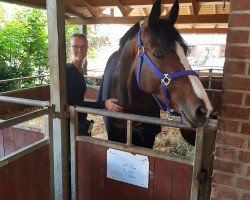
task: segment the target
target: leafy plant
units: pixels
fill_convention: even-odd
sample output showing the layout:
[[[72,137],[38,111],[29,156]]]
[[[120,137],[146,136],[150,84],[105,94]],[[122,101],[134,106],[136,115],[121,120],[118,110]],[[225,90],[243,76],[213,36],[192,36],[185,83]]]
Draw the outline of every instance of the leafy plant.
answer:
[[[24,7],[16,7],[17,11],[14,16],[8,19],[1,17],[5,13],[6,15],[6,11],[2,8],[0,18],[0,67],[1,68],[0,79],[6,79],[20,77],[24,77],[46,73],[48,72],[48,56],[47,27],[47,22],[46,15],[45,11],[41,10]],[[36,84],[35,80],[22,82],[22,86],[28,87],[33,86]],[[7,87],[8,83],[4,85],[1,84],[0,91],[4,91],[15,88],[11,87]],[[10,85],[18,85],[16,84],[9,84]]]

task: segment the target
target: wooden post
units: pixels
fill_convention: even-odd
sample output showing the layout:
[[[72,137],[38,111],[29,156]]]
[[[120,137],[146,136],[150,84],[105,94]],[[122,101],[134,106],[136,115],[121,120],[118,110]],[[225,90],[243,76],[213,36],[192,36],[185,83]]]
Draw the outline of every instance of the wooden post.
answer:
[[[53,142],[54,164],[54,186],[55,200],[64,200],[69,199],[69,144],[68,125],[68,121],[67,116],[65,110],[67,102],[66,83],[66,70],[65,66],[66,62],[65,41],[65,6],[63,0],[47,0],[48,35],[49,49],[49,56],[50,76],[51,80],[50,85],[51,100],[51,104],[55,106],[55,117],[53,120]]]
[[[87,37],[87,25],[80,25],[80,33],[85,34]],[[87,59],[86,57],[84,64],[83,62],[83,67],[82,65],[83,69],[83,74],[86,75],[87,75],[87,70],[88,72],[87,66],[87,62],[88,64]]]

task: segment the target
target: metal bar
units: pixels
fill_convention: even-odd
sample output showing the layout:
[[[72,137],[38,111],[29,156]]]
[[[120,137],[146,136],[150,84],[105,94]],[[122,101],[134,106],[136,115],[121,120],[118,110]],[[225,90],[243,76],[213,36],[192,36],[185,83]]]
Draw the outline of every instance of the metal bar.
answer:
[[[217,82],[222,82],[222,79],[217,79],[213,77],[211,78],[201,77],[199,79],[201,80],[205,80]]]
[[[25,77],[10,79],[0,80],[0,84],[3,83],[12,82],[26,80],[38,78],[40,78],[45,77],[50,75],[39,75],[39,76]]]
[[[172,154],[165,152],[158,151],[141,147],[133,146],[131,146],[129,147],[124,144],[112,141],[104,140],[96,138],[93,138],[85,136],[77,136],[76,139],[76,141],[80,142],[84,142],[92,144],[94,144],[110,148],[118,149],[119,150],[137,154],[140,154],[148,156],[155,157],[159,158],[176,162],[193,166],[193,159],[191,158],[180,156],[181,155]]]
[[[22,115],[6,120],[0,123],[0,130],[5,128],[10,127],[23,122],[30,120],[43,115],[48,113],[48,108],[46,108],[36,111],[32,112]]]
[[[131,120],[127,120],[127,143],[126,144],[129,148],[131,146],[132,142],[132,121]]]
[[[13,128],[25,130],[34,132],[38,132],[44,134],[45,134],[45,129],[42,127],[38,127],[31,125],[32,126],[25,124],[16,124],[18,125],[10,126]],[[5,121],[7,120],[1,120],[0,118],[0,123]]]
[[[141,122],[144,123],[149,123],[154,124],[163,125],[180,128],[183,128],[191,130],[195,130],[195,129],[188,127],[182,124],[180,124],[180,122],[176,120],[172,120],[158,118],[145,116],[132,114],[126,113],[110,112],[103,109],[98,109],[83,107],[76,106],[75,109],[75,111],[83,113],[88,113],[106,116],[111,117],[128,120]]]
[[[34,151],[41,148],[42,147],[49,144],[49,142],[48,138],[45,138],[38,141],[24,147],[8,155],[1,158],[0,159],[0,167],[2,167],[11,163],[28,154],[29,154]]]
[[[211,89],[211,85],[212,81],[211,83],[212,77],[212,71],[214,70],[210,69],[209,70],[209,80],[210,78],[209,83],[208,89]]]
[[[48,101],[42,101],[30,99],[20,98],[14,97],[4,96],[0,95],[0,101],[4,102],[13,103],[28,105],[33,106],[41,107],[45,107],[50,105],[50,102]]]
[[[215,89],[204,89],[207,91],[216,92],[221,93],[222,91],[223,90]]]
[[[50,164],[49,162],[50,172],[50,199],[54,199],[55,196],[54,191],[55,186],[54,179],[54,159],[53,144],[54,146],[53,139],[53,123],[54,107],[49,107],[49,110],[48,115],[45,116],[45,133],[46,137],[49,137],[49,143],[50,141],[49,150],[49,156]]]
[[[76,137],[78,134],[78,113],[75,111],[73,106],[70,106],[70,145],[70,154],[71,172],[71,199],[74,200],[78,199],[77,180],[78,175],[77,171],[77,167],[76,150]]]
[[[22,89],[21,88],[21,80],[19,80],[18,83],[18,90]]]
[[[205,131],[204,126],[202,127],[197,128],[196,133],[195,150],[195,154],[193,166],[192,184],[191,187],[191,200],[196,200],[198,199],[199,181],[197,178],[197,176],[199,172],[201,169],[201,163],[203,148],[203,147],[204,129]]]

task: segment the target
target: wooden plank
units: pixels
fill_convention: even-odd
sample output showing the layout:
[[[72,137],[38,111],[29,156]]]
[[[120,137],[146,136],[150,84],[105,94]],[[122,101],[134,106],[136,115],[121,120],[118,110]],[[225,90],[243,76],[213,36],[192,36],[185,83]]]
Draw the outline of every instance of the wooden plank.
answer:
[[[78,167],[77,165],[78,175],[78,194],[79,200],[91,200],[91,184],[92,186],[91,177],[92,170],[91,155],[91,144],[81,142],[77,142],[77,159]]]
[[[128,200],[126,199],[135,200],[145,200],[186,199],[190,199],[192,174],[192,166],[152,157],[149,157],[150,167],[150,171],[149,188],[144,188],[125,183],[107,178],[106,173],[107,168],[106,157],[107,147],[103,147],[98,145],[81,142],[77,142],[78,173],[78,183],[79,199],[90,200]]]
[[[24,5],[30,5],[34,6],[45,7],[45,0],[39,0],[41,1],[33,0],[12,0],[6,2],[11,2]],[[149,5],[150,7],[153,3],[153,1],[137,0],[125,0],[127,1],[122,1],[123,5],[126,6],[144,6]],[[91,5],[95,7],[107,7],[114,6],[114,2],[106,0],[91,0]],[[202,5],[217,4],[223,4],[223,1],[225,0],[200,0],[196,2],[202,2]],[[80,0],[65,0],[65,4],[68,5],[80,6],[84,6],[84,3]],[[180,5],[182,3],[188,4],[192,3],[192,0],[179,0]],[[167,4],[172,4],[173,2],[173,0],[166,0],[162,3]]]
[[[37,141],[43,139],[45,136],[43,133],[35,132],[35,141]]]
[[[154,195],[154,200],[160,200],[169,199],[167,200],[184,199],[182,200],[190,199],[191,188],[192,174],[192,167],[189,165],[187,165],[161,159],[156,158],[155,171]]]
[[[69,24],[81,24],[79,25],[86,24],[134,24],[141,20],[145,16],[139,16],[131,17],[133,16],[129,17],[88,17],[84,18],[72,17],[66,19],[66,23]],[[181,15],[178,17],[177,24],[198,24],[209,24],[213,23],[220,24],[220,23],[227,24],[228,22],[229,15],[227,14],[216,14],[214,15]]]
[[[4,156],[4,145],[3,136],[3,132],[4,131],[0,130],[0,158]]]
[[[3,129],[3,138],[5,153],[5,155],[7,155],[13,152],[14,152],[15,148],[14,150],[14,139],[13,135],[12,128],[5,128],[7,129]]]
[[[144,188],[114,180],[107,178],[107,179],[106,186],[107,184],[106,194],[107,200],[117,200],[115,199],[124,200],[153,200],[154,194],[154,163],[155,159],[153,157],[149,157],[150,168],[150,172],[152,172],[149,176],[149,188]]]
[[[173,162],[161,159],[156,158],[155,160],[155,164],[154,187],[154,200],[162,200],[166,199],[168,200],[172,200],[172,188],[174,164]]]
[[[105,193],[106,175],[107,168],[106,165],[106,155],[107,149],[108,148],[97,145],[92,145],[91,150],[92,148],[92,156],[91,161],[92,165],[91,180],[92,178],[91,185],[92,196],[91,200],[109,200],[105,197]]]
[[[188,165],[176,163],[174,163],[173,174],[172,194],[172,198],[173,200],[178,199],[190,199],[191,192],[192,174],[192,167]]]
[[[36,141],[38,141],[41,136],[40,135],[42,135],[44,136],[44,134],[35,132],[33,131],[26,130],[13,128],[12,130],[13,130],[14,147],[15,151],[19,149],[35,142]],[[38,135],[40,136],[36,137],[36,135]]]
[[[0,187],[0,198],[7,199],[24,200],[22,199],[30,200],[34,199],[39,200],[47,200],[49,196],[49,172],[48,168],[49,164],[48,145],[47,145],[13,162],[0,168],[0,178],[1,182]]]

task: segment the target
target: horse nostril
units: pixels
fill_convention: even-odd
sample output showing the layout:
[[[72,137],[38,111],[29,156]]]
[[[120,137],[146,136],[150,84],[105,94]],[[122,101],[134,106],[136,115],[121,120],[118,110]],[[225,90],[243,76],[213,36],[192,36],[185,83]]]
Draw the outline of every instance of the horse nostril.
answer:
[[[204,117],[207,113],[208,111],[205,107],[201,106],[197,108],[196,111],[196,117]]]

